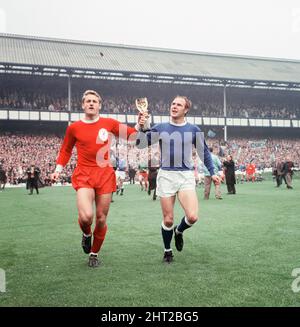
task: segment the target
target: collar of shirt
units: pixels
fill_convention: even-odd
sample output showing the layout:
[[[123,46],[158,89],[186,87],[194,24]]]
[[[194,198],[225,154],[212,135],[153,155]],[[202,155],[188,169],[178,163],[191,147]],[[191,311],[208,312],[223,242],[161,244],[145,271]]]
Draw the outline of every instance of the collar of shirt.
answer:
[[[99,116],[93,120],[88,120],[84,118],[80,119],[82,122],[89,124],[97,122],[100,118],[100,116]]]
[[[187,123],[186,119],[183,123],[177,124],[171,121],[170,122],[171,125],[176,126],[185,126]]]

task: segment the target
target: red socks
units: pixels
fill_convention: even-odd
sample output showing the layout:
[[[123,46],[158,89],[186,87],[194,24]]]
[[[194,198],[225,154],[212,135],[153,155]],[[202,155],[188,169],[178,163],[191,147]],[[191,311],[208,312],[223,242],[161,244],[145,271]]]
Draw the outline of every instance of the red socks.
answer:
[[[102,245],[104,241],[107,230],[107,225],[106,225],[102,228],[97,227],[97,223],[96,225],[93,234],[93,242],[91,252],[96,253],[98,253],[99,252]]]
[[[96,225],[93,234],[93,242],[91,252],[96,254],[97,253],[99,252],[104,241],[107,230],[107,225],[106,225],[102,228],[98,227],[97,223]],[[78,221],[80,228],[85,235],[91,235],[92,233],[91,229],[91,225],[87,225],[82,223],[78,217]]]

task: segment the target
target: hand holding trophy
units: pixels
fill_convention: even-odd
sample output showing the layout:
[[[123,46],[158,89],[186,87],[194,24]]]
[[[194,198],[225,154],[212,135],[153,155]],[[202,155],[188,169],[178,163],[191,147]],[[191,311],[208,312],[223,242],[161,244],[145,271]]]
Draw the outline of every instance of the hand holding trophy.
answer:
[[[138,110],[139,112],[138,123],[143,129],[147,128],[146,129],[150,126],[148,121],[147,121],[149,117],[148,108],[148,102],[147,98],[137,98],[135,101],[136,107]]]
[[[148,103],[147,98],[137,98],[135,101],[136,106],[138,110],[141,114],[146,114],[147,116],[148,112]]]

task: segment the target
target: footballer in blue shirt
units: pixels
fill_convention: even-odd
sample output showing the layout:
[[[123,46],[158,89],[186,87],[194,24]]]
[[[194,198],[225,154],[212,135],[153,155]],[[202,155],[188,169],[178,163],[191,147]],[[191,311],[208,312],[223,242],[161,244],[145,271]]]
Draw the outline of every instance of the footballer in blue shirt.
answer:
[[[137,147],[144,148],[159,141],[161,156],[160,167],[157,178],[157,196],[159,196],[162,210],[163,218],[161,229],[164,248],[163,262],[170,263],[173,261],[173,254],[171,246],[171,242],[174,235],[176,249],[181,252],[183,248],[183,232],[194,225],[198,219],[198,200],[195,187],[194,167],[192,157],[193,148],[196,148],[198,155],[210,173],[212,180],[216,183],[220,183],[220,179],[214,172],[214,168],[210,152],[205,142],[203,134],[198,126],[191,124],[186,121],[186,116],[192,104],[190,100],[184,96],[176,96],[172,102],[170,108],[170,122],[157,124],[147,130],[140,131],[137,138]],[[174,225],[174,207],[176,195],[185,214],[178,225]]]

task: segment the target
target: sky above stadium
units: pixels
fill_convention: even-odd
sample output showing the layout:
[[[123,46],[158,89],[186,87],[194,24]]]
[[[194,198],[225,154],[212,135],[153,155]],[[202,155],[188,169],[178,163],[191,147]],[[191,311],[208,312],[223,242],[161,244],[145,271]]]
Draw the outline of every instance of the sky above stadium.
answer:
[[[300,60],[300,0],[294,0],[202,0],[87,0],[83,1],[75,0],[28,0],[24,1],[16,0],[0,0],[0,33],[6,33],[35,36],[101,42],[119,44],[187,50],[212,53],[219,53],[293,59]]]

